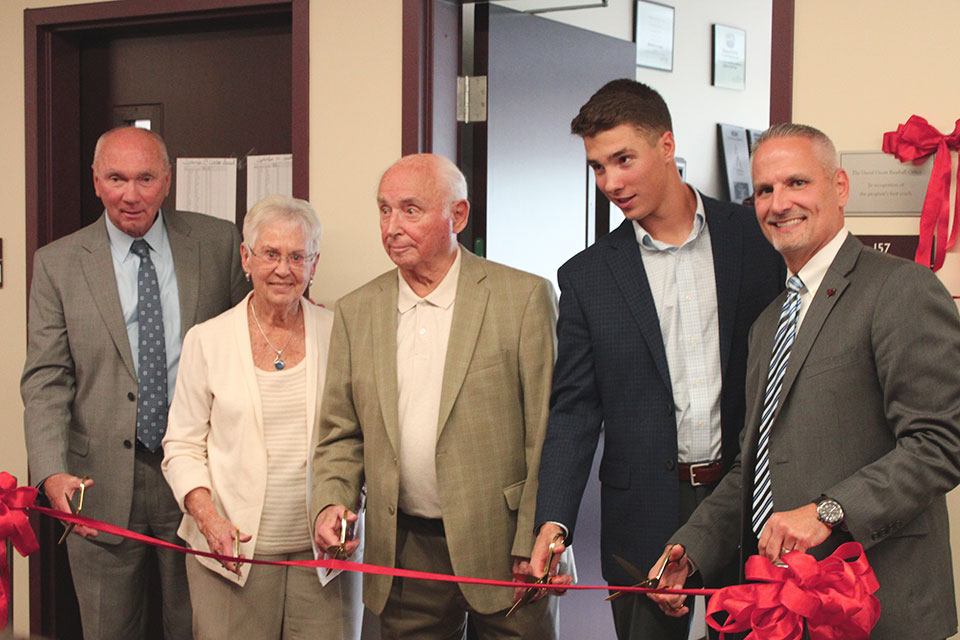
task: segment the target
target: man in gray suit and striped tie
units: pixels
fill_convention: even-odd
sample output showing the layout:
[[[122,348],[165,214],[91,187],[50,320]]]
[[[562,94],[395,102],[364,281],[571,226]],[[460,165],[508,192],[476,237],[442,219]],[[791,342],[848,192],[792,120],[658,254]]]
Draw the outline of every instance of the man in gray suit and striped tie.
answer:
[[[194,324],[215,316],[238,302],[247,292],[239,257],[240,238],[235,225],[198,214],[159,210],[172,184],[166,145],[157,133],[128,127],[107,131],[97,143],[93,165],[94,187],[106,210],[98,221],[36,251],[30,295],[28,353],[21,381],[29,470],[55,509],[69,511],[68,501],[84,484],[83,515],[176,543],[181,513],[160,471],[167,410],[173,391],[183,334]],[[167,550],[155,551],[161,594],[147,594],[152,548],[78,525],[68,540],[68,552],[86,640],[144,637],[147,597],[161,598],[165,638],[191,638],[191,614],[183,555]]]
[[[846,172],[838,167],[835,146],[822,132],[805,125],[785,124],[772,127],[757,142],[753,158],[757,216],[766,237],[784,257],[789,271],[788,289],[759,316],[751,330],[746,388],[747,417],[741,437],[742,453],[717,489],[670,539],[670,564],[660,585],[679,587],[694,568],[708,577],[739,552],[742,562],[756,552],[774,561],[794,550],[822,559],[846,541],[860,542],[879,582],[880,619],[870,636],[873,640],[940,639],[956,633],[957,622],[945,494],[960,482],[960,325],[956,305],[936,276],[926,267],[867,248],[844,229],[843,210],[851,188]],[[669,616],[679,616],[687,611],[683,596],[651,596]]]

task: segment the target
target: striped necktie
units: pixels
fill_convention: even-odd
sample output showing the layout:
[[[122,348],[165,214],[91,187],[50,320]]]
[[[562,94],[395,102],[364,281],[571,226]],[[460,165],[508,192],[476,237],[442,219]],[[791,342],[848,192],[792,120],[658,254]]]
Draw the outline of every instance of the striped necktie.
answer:
[[[794,275],[787,282],[788,292],[781,311],[769,367],[760,426],[754,479],[752,527],[758,538],[773,508],[769,460],[769,443],[773,417],[779,403],[783,377],[789,360],[790,351],[796,335],[800,304],[800,293],[803,283],[798,276]]]
[[[138,277],[138,329],[139,333],[137,431],[137,438],[150,452],[156,452],[160,447],[167,426],[167,366],[163,320],[157,272],[149,254],[149,247],[145,240],[139,239],[132,244],[131,251],[140,257]]]

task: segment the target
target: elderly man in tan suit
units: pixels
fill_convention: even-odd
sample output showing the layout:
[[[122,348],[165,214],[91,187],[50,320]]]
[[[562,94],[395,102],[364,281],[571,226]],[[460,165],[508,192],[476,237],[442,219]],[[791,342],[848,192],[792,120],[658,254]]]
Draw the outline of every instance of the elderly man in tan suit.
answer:
[[[504,580],[524,571],[534,542],[533,525],[539,457],[546,424],[555,342],[555,298],[549,281],[477,257],[458,244],[456,234],[466,226],[469,212],[465,179],[453,163],[441,157],[427,154],[404,157],[384,173],[378,190],[382,243],[397,266],[340,300],[336,309],[325,390],[314,461],[313,509],[318,546],[327,549],[339,545],[342,517],[353,523],[362,488],[366,484],[366,562],[382,566]],[[482,638],[555,638],[555,621],[544,598],[505,616],[515,594],[509,589],[366,575],[363,601],[380,619],[384,638],[455,638],[463,635],[468,614]],[[345,549],[352,553],[358,541],[350,541]]]

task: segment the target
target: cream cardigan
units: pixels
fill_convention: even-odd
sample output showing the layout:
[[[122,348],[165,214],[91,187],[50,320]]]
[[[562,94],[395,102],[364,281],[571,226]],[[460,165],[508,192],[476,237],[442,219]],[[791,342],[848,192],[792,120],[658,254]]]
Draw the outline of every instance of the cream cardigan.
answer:
[[[266,488],[267,454],[263,433],[261,398],[257,385],[247,320],[248,295],[241,303],[218,316],[191,328],[184,339],[173,403],[170,410],[167,431],[163,440],[164,458],[161,469],[185,515],[177,533],[194,549],[209,551],[209,547],[192,516],[186,513],[183,500],[190,491],[199,487],[208,488],[218,511],[243,532],[252,536],[251,541],[241,544],[241,552],[250,558],[255,548]],[[301,299],[305,330],[306,398],[308,457],[306,497],[302,524],[308,527],[311,483],[310,463],[315,445],[315,432],[325,378],[328,348],[334,313]],[[226,570],[216,559],[197,556],[201,564],[242,587],[247,579],[251,565],[242,563],[240,577]],[[325,571],[317,570],[323,584],[334,576],[326,577]]]

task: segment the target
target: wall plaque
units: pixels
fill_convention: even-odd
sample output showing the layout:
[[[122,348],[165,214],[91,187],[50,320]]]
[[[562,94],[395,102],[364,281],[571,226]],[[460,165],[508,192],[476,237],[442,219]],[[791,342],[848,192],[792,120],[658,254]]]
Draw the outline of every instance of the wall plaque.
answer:
[[[920,216],[933,163],[929,160],[921,165],[902,163],[893,156],[880,152],[840,152],[840,162],[850,178],[850,195],[844,210],[845,215]]]

